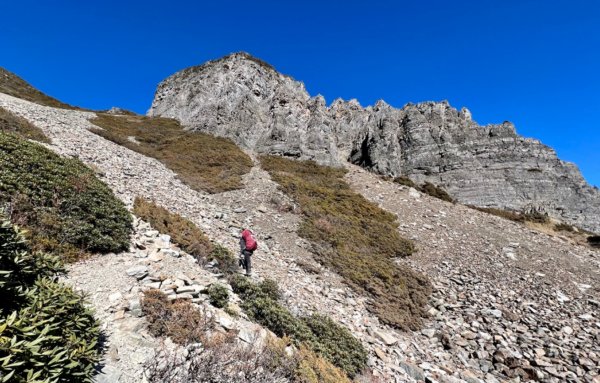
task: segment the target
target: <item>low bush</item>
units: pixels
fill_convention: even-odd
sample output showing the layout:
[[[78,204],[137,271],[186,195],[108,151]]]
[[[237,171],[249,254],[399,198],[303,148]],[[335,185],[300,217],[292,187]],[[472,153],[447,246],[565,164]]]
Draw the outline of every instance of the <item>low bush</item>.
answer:
[[[151,224],[157,231],[164,233],[168,233],[173,241],[185,251],[196,258],[199,264],[204,264],[209,261],[217,261],[222,272],[227,273],[234,272],[238,267],[236,258],[225,248],[215,243],[211,243],[208,237],[191,221],[160,206],[141,197],[135,197],[133,212],[135,215]]]
[[[303,383],[350,383],[350,380],[342,370],[336,367],[330,362],[316,354],[314,351],[307,347],[302,345],[299,350],[298,359],[298,364],[296,369],[294,382]]]
[[[83,298],[69,287],[57,281],[57,275],[64,271],[58,257],[40,253],[33,254],[29,249],[22,233],[4,219],[0,226],[0,381],[29,382],[89,382],[94,373],[94,367],[100,359],[100,352],[98,344],[100,333],[99,327],[91,312],[86,306]]]
[[[24,138],[46,143],[50,143],[50,139],[43,133],[43,131],[25,119],[0,106],[0,132],[14,133]]]
[[[444,189],[429,182],[426,182],[418,188],[418,190],[433,197],[449,202],[454,202],[454,200]]]
[[[253,165],[251,158],[240,149],[229,139],[217,137],[203,133],[187,131],[174,119],[128,115],[124,116],[98,113],[96,118],[90,121],[103,129],[92,129],[93,132],[107,139],[144,155],[155,158],[176,173],[181,180],[193,189],[216,193],[231,190],[239,189],[243,187],[241,176],[249,172]]]
[[[341,326],[326,316],[316,314],[308,317],[303,317],[302,321],[307,325],[311,332],[314,340],[310,342],[312,348],[315,352],[346,372],[351,378],[357,375],[366,367],[367,353],[360,342],[345,328]]]
[[[0,133],[0,207],[4,207],[10,216],[11,221],[26,228],[32,250],[49,252],[59,255],[66,261],[74,261],[89,252],[117,252],[128,248],[132,224],[131,216],[121,201],[117,199],[108,186],[96,178],[94,172],[77,160],[61,157],[40,145],[23,139],[11,134]]]
[[[227,289],[223,285],[217,284],[212,284],[208,289],[207,293],[208,293],[210,303],[214,306],[219,308],[223,308],[227,306],[229,298],[229,293]]]
[[[206,335],[206,333],[214,327],[214,321],[202,311],[194,307],[190,302],[183,300],[169,301],[165,295],[159,290],[152,290],[145,291],[141,304],[143,313],[147,316],[148,326],[150,333],[156,337],[169,337],[176,343],[183,345],[202,342]]]
[[[479,207],[472,205],[466,205],[473,209],[504,218],[512,221],[521,223],[530,222],[544,224],[549,222],[549,218],[548,215],[540,212],[532,212],[526,213],[494,208]]]
[[[298,231],[299,235],[311,241],[318,256],[316,260],[337,272],[355,290],[370,297],[372,301],[370,308],[384,323],[401,328],[418,328],[424,315],[423,309],[431,290],[430,285],[425,276],[408,269],[399,267],[394,263],[395,258],[410,255],[414,250],[413,243],[399,235],[395,215],[385,211],[351,190],[343,178],[346,170],[322,166],[310,161],[296,161],[274,156],[262,156],[261,165],[280,186],[282,190],[300,205],[304,218]]]
[[[270,280],[265,280],[260,283],[256,283],[238,274],[230,276],[230,282],[234,291],[243,299],[242,308],[253,320],[269,329],[279,337],[289,337],[299,346],[303,345],[309,348],[334,366],[344,371],[348,376],[353,377],[366,367],[367,352],[359,341],[346,329],[325,316],[317,315],[300,318],[296,317],[277,301],[280,295],[277,284]]]

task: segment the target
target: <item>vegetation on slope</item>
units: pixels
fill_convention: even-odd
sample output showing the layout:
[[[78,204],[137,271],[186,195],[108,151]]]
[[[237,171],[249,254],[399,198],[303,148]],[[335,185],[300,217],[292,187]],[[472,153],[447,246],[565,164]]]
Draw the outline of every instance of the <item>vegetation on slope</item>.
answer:
[[[393,182],[399,184],[406,186],[412,187],[424,193],[436,198],[449,202],[454,202],[454,199],[442,188],[429,182],[426,182],[419,186],[412,181],[409,177],[405,176],[400,176],[393,179]]]
[[[101,128],[91,130],[96,134],[144,155],[158,159],[178,175],[181,180],[193,189],[216,193],[242,188],[241,176],[249,172],[252,166],[252,160],[230,140],[202,133],[185,131],[176,120],[165,118],[152,118],[143,116],[99,114],[91,121]]]
[[[50,143],[50,139],[44,134],[42,130],[35,126],[25,119],[0,106],[0,132],[14,133],[24,138],[46,143]]]
[[[305,317],[296,317],[278,302],[280,295],[276,282],[268,279],[256,284],[240,274],[232,274],[229,279],[233,289],[243,300],[242,307],[248,316],[260,324],[268,328],[280,337],[290,337],[298,346],[304,345],[337,367],[341,369],[351,378],[358,374],[366,367],[367,353],[361,343],[345,328],[339,325],[328,317],[316,314]]]
[[[3,218],[0,224],[0,382],[89,382],[94,372],[94,367],[100,358],[98,343],[100,331],[92,312],[86,307],[83,298],[68,287],[57,281],[57,276],[64,271],[58,257],[42,253],[32,253],[27,244],[22,233]]]
[[[237,261],[228,251],[216,243],[212,243],[206,235],[191,221],[177,214],[170,212],[164,208],[152,202],[140,197],[135,197],[133,213],[150,224],[157,230],[163,233],[168,233],[171,237],[172,241],[189,254],[195,257],[201,265],[209,261],[217,261],[220,269],[226,273],[230,273],[236,270],[238,266]]]
[[[115,197],[109,187],[95,177],[94,172],[77,160],[61,157],[41,145],[22,139],[15,135],[0,133],[0,208],[4,208],[9,215],[12,222],[25,227],[32,251],[44,251],[58,255],[65,261],[74,261],[89,252],[114,252],[127,249],[129,245],[129,236],[132,228],[131,216],[122,202]]]
[[[13,73],[8,71],[4,68],[0,68],[0,93],[4,93],[9,95],[42,105],[47,106],[66,109],[80,109],[64,103],[45,94],[34,88],[28,83]]]
[[[284,192],[291,196],[301,207],[304,219],[299,229],[299,235],[313,242],[321,263],[335,270],[354,290],[372,297],[371,310],[385,323],[396,327],[415,329],[420,325],[424,307],[431,289],[430,285],[425,277],[411,270],[398,267],[394,262],[394,258],[409,256],[414,250],[414,244],[398,235],[396,216],[378,207],[350,189],[343,179],[346,170],[320,166],[310,161],[301,162],[273,156],[265,156],[261,158],[262,167],[268,171]]]

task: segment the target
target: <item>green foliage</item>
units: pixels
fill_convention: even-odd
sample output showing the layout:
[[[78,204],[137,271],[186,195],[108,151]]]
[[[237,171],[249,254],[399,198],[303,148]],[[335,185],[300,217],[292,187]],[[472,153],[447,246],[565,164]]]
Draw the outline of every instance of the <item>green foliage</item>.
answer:
[[[5,132],[14,133],[24,138],[46,143],[50,143],[50,139],[44,134],[42,130],[35,126],[25,119],[0,106],[0,132]]]
[[[453,198],[443,189],[440,187],[428,182],[426,182],[417,189],[422,192],[436,198],[449,202],[454,202]]]
[[[227,289],[223,285],[219,284],[213,284],[208,288],[207,292],[209,297],[210,303],[214,306],[219,308],[223,308],[227,306],[229,298],[229,293]]]
[[[469,207],[483,212],[501,217],[512,221],[521,223],[530,222],[544,224],[548,223],[549,219],[548,215],[540,212],[534,212],[528,213],[518,212],[507,210],[495,208],[491,208],[479,207],[471,205],[466,205]],[[565,230],[563,225],[559,230]]]
[[[185,131],[176,120],[172,119],[129,115],[122,116],[106,114],[99,114],[91,121],[102,129],[91,130],[96,134],[146,156],[156,158],[176,173],[181,180],[193,189],[216,193],[231,190],[239,189],[243,187],[241,176],[249,172],[253,165],[251,158],[235,145],[231,140],[197,132]]]
[[[357,376],[366,366],[367,353],[360,342],[345,328],[341,326],[326,316],[316,314],[301,319],[308,327],[312,333],[314,340],[309,343],[315,352],[343,370],[351,377]]]
[[[231,274],[236,272],[238,268],[238,262],[236,258],[231,253],[228,249],[222,246],[217,243],[212,243],[212,250],[209,255],[208,259],[211,261],[215,261],[218,263],[218,267],[225,275]]]
[[[313,242],[320,263],[335,270],[354,290],[372,297],[371,309],[384,323],[401,328],[416,328],[420,325],[424,307],[431,290],[430,284],[424,276],[411,270],[397,267],[393,259],[410,255],[414,250],[414,244],[398,234],[396,216],[381,209],[350,189],[344,180],[345,170],[322,166],[310,161],[301,162],[273,156],[263,156],[260,161],[262,166],[280,186],[282,190],[290,196],[299,204],[304,215],[304,219],[298,231],[299,235]]]
[[[233,289],[243,300],[241,307],[253,320],[268,328],[280,337],[289,336],[297,345],[305,345],[336,367],[341,368],[348,376],[352,377],[362,370],[366,365],[367,353],[361,343],[346,329],[325,316],[317,315],[301,318],[296,317],[278,302],[280,294],[277,284],[271,280],[265,280],[260,283],[256,283],[238,274],[230,276],[229,281]],[[308,381],[313,381],[310,377],[316,373],[310,369],[318,367],[311,364],[318,362],[311,357],[309,365],[301,365],[302,369],[301,374]],[[317,363],[323,368],[328,366]]]
[[[0,133],[0,206],[5,205],[12,221],[26,228],[32,249],[52,252],[69,261],[77,259],[84,251],[97,252],[114,252],[127,249],[129,245],[129,236],[132,228],[131,216],[121,201],[117,199],[107,185],[97,179],[92,171],[76,159],[63,158],[40,145],[30,142],[11,134]]]
[[[31,255],[21,232],[7,222],[1,222],[0,230],[0,381],[29,382],[90,382],[94,372],[94,367],[100,358],[98,343],[100,331],[91,311],[85,307],[84,299],[69,287],[56,281],[56,275],[64,270],[57,257],[39,253]]]

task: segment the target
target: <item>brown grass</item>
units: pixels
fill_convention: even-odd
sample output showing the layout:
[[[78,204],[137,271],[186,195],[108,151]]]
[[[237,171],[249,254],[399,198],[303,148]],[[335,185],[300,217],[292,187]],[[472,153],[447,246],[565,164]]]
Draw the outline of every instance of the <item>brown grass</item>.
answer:
[[[185,131],[177,121],[173,119],[130,115],[99,114],[91,122],[103,129],[92,129],[93,132],[107,139],[144,155],[158,159],[178,175],[181,180],[193,189],[214,193],[243,188],[241,176],[249,172],[253,165],[252,160],[229,139],[217,137],[204,133]],[[133,137],[137,143],[128,138]]]
[[[320,166],[313,162],[301,162],[273,156],[265,156],[261,158],[262,167],[268,171],[281,188],[300,205],[304,218],[297,234],[312,242],[319,262],[337,272],[355,290],[372,298],[371,310],[385,323],[396,327],[414,329],[420,327],[423,309],[431,290],[428,280],[422,275],[408,269],[396,266],[393,259],[410,255],[414,250],[414,244],[398,234],[396,216],[381,209],[350,189],[343,179],[346,170]]]
[[[213,319],[200,310],[195,308],[190,302],[183,300],[169,301],[163,293],[159,290],[148,290],[144,294],[141,304],[143,312],[147,317],[148,327],[153,336],[160,337],[169,337],[176,343],[184,345],[202,342],[206,339],[207,333],[215,327]]]
[[[41,129],[32,124],[27,120],[0,106],[0,132],[5,132],[14,133],[24,138],[46,143],[51,143],[50,139],[45,135]]]
[[[62,102],[45,94],[31,86],[31,85],[13,73],[3,68],[0,68],[0,93],[4,93],[9,95],[42,105],[58,108],[69,109],[75,109],[82,110],[81,108],[75,107]]]
[[[154,228],[160,232],[169,234],[174,242],[185,251],[196,258],[199,264],[204,264],[208,261],[215,260],[219,263],[219,267],[223,273],[229,273],[237,269],[237,261],[227,250],[216,244],[213,244],[205,234],[191,221],[177,214],[170,212],[166,209],[140,197],[135,197],[133,213],[140,218],[150,223]]]

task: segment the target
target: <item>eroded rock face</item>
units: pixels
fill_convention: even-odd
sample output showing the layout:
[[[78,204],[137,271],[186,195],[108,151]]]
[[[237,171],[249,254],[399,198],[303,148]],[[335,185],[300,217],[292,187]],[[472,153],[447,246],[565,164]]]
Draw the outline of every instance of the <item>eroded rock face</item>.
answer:
[[[328,108],[322,96],[310,97],[301,83],[279,73],[270,65],[243,53],[236,53],[198,67],[188,68],[165,79],[158,87],[149,115],[177,118],[188,128],[230,138],[243,147],[259,153],[284,155],[302,159],[311,159],[326,165],[341,165],[347,160],[381,174],[393,176],[406,175],[418,182],[428,181],[441,186],[460,202],[487,207],[542,210],[555,217],[595,232],[600,231],[600,192],[587,184],[574,164],[561,161],[553,150],[536,140],[520,137],[511,123],[482,126],[473,121],[468,109],[457,110],[445,102],[429,102],[407,105],[400,109],[394,108],[382,101],[365,108],[356,101],[335,100]]]

